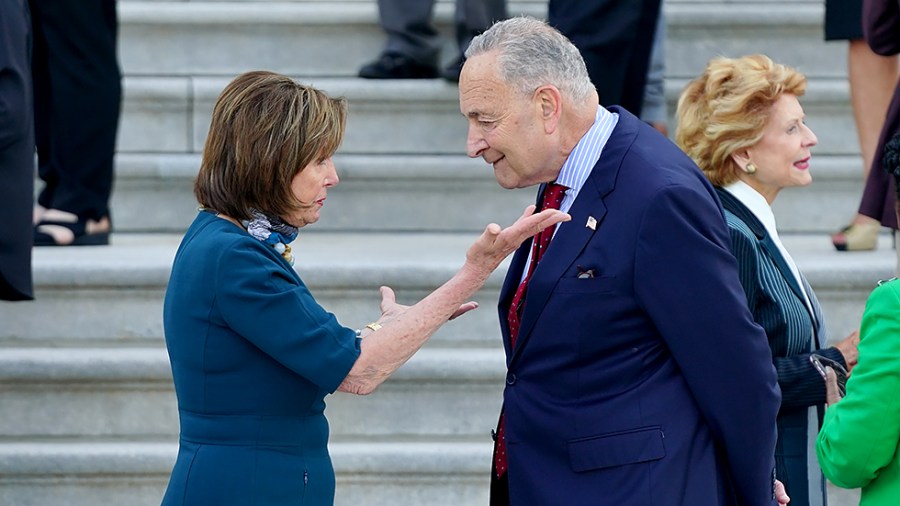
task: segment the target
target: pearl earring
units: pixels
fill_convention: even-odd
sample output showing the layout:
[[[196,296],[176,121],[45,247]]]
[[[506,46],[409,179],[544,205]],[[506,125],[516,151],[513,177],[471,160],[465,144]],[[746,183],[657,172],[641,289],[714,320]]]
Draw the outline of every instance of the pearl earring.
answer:
[[[757,167],[752,163],[748,163],[745,169],[746,173],[751,175],[757,172]]]

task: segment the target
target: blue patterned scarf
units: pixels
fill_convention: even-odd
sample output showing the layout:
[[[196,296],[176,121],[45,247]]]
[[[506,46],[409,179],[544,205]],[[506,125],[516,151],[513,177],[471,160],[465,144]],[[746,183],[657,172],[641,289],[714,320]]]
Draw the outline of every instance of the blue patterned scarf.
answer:
[[[297,238],[299,229],[291,225],[276,216],[269,215],[257,209],[251,209],[250,212],[252,216],[252,220],[245,220],[243,224],[250,235],[264,243],[273,246],[291,265],[295,264],[293,258],[289,244]]]

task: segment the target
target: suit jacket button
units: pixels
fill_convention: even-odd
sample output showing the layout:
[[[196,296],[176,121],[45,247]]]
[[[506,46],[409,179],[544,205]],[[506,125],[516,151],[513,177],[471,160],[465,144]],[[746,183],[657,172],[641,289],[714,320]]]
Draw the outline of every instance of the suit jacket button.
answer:
[[[513,373],[508,373],[506,380],[507,385],[513,385],[516,383],[517,379],[515,374]]]

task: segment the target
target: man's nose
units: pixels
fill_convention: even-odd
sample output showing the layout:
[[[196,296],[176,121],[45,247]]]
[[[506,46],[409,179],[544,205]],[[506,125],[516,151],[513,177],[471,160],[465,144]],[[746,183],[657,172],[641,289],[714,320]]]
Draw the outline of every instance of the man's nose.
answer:
[[[467,136],[467,155],[472,158],[476,158],[482,155],[482,154],[488,147],[488,145],[482,136],[478,135],[473,128],[470,128]]]

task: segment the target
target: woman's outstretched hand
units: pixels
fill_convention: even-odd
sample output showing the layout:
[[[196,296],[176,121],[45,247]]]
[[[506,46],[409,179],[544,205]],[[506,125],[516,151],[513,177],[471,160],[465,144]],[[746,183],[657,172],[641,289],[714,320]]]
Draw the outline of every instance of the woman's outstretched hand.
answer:
[[[548,209],[538,213],[534,213],[535,205],[529,205],[515,223],[506,228],[501,228],[497,223],[492,223],[487,226],[482,234],[470,248],[467,253],[467,263],[473,267],[489,274],[494,271],[505,258],[514,251],[527,239],[537,234],[545,228],[570,220],[571,216],[558,210]]]
[[[569,215],[553,209],[534,214],[534,206],[528,206],[522,216],[506,229],[491,223],[467,251],[465,264],[452,278],[412,306],[398,304],[393,290],[387,287],[381,287],[381,316],[378,321],[384,328],[374,325],[366,325],[371,331],[365,331],[366,338],[360,348],[360,355],[338,389],[360,395],[370,394],[413,355],[442,324],[477,307],[477,302],[464,302],[474,295],[503,260],[525,240],[546,228],[571,219]]]
[[[405,312],[410,306],[397,303],[395,293],[392,288],[385,286],[380,286],[380,292],[382,299],[380,304],[381,314],[376,323],[383,325]],[[464,302],[448,319],[452,320],[462,315],[479,307],[478,302],[472,301]]]

